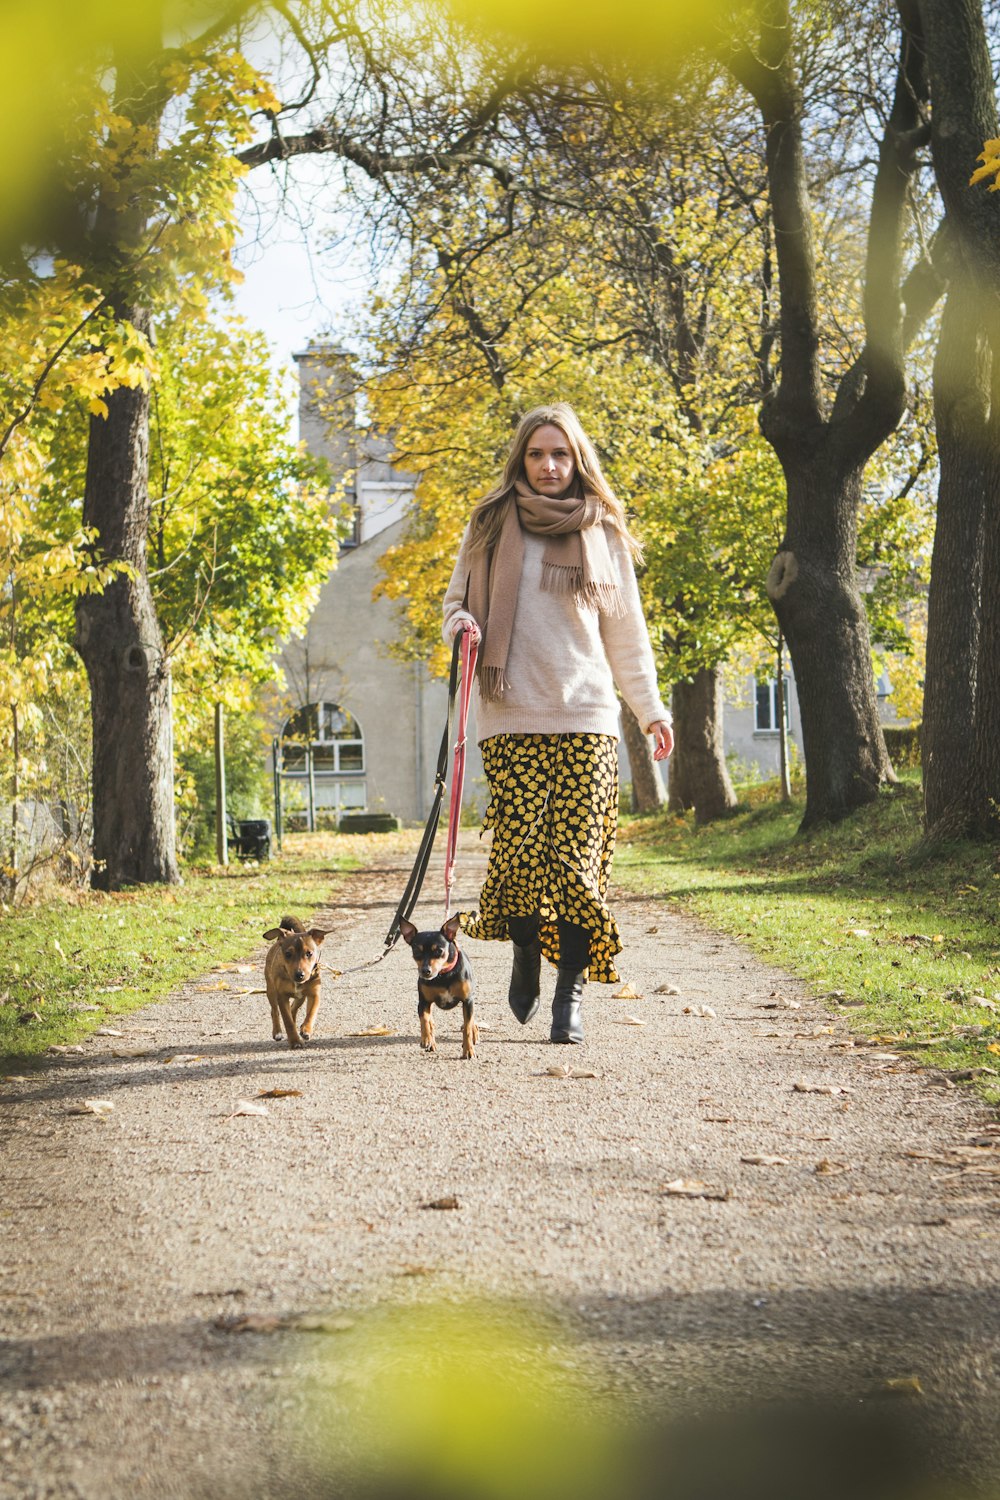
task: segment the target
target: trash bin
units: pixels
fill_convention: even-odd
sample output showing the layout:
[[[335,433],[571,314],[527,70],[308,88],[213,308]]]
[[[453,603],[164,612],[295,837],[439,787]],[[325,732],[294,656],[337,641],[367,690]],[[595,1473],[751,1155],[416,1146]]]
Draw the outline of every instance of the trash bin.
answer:
[[[229,847],[240,859],[269,860],[271,839],[271,823],[265,819],[248,819],[237,822],[231,816],[228,820],[229,826]]]

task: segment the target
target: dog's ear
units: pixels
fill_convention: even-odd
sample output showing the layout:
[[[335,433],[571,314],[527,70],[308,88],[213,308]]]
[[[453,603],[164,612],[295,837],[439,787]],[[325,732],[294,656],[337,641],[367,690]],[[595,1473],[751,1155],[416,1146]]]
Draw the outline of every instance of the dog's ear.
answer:
[[[460,914],[457,913],[447,919],[440,929],[443,935],[447,938],[449,942],[453,942],[460,925]]]
[[[408,945],[412,945],[413,940],[418,930],[410,921],[400,918],[400,934]]]
[[[326,935],[328,935],[328,931],[319,929],[310,929],[308,934],[314,941],[317,945],[321,944]]]
[[[268,930],[263,935],[264,939],[274,941],[286,937],[288,934],[286,930],[279,927]]]

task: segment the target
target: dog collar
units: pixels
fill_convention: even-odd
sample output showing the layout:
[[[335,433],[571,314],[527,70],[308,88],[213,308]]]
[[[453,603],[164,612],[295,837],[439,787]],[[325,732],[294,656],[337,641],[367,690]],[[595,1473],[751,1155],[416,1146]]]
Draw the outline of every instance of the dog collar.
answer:
[[[438,970],[438,974],[450,973],[456,967],[461,956],[458,945],[453,943],[455,947],[455,956],[450,963]]]

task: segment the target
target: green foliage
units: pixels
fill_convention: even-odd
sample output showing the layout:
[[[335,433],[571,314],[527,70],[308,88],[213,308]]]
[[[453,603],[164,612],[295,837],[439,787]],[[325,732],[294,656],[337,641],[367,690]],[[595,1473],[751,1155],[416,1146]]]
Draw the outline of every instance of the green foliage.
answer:
[[[181,691],[223,693],[227,678],[237,676],[245,683],[270,679],[275,638],[303,630],[322,584],[335,564],[345,518],[336,496],[331,496],[327,466],[287,441],[287,403],[275,389],[266,340],[235,318],[216,323],[167,320],[157,330],[161,375],[154,387],[150,426],[152,507],[149,570],[163,630],[182,677]]]
[[[905,725],[886,725],[883,730],[887,751],[893,767],[898,771],[902,769],[919,771],[921,764],[921,724],[919,722]]]
[[[271,739],[258,710],[226,712],[224,723],[227,812],[235,818],[273,818],[273,785],[265,760]],[[182,817],[178,827],[178,841],[183,852],[190,858],[213,858],[215,849],[215,774],[214,723],[205,715],[199,727],[200,733],[188,732],[185,748],[177,757],[177,775]]]

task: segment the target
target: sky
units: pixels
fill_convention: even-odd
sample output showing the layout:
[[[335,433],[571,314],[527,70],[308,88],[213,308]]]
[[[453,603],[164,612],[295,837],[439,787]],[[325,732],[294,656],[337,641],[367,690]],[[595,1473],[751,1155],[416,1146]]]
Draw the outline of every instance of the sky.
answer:
[[[232,307],[252,327],[263,332],[271,345],[275,374],[291,366],[293,353],[302,351],[311,339],[326,338],[352,346],[351,327],[370,285],[370,269],[366,253],[348,244],[343,219],[323,205],[334,196],[317,167],[307,161],[301,164],[296,192],[283,208],[279,180],[263,169],[253,174],[250,188],[243,191],[238,207],[242,236],[234,258],[245,279],[235,290]]]

